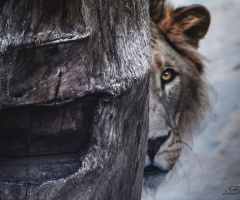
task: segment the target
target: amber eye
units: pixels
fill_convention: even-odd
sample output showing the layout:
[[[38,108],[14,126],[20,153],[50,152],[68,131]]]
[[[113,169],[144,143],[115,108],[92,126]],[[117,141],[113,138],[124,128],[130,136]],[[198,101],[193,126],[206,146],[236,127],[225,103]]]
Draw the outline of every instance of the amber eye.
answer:
[[[166,81],[170,80],[172,76],[172,72],[169,70],[165,70],[162,74],[162,78],[165,82]]]
[[[174,80],[174,79],[177,74],[173,69],[166,69],[166,70],[162,72],[161,79],[161,80],[163,84],[167,84]]]

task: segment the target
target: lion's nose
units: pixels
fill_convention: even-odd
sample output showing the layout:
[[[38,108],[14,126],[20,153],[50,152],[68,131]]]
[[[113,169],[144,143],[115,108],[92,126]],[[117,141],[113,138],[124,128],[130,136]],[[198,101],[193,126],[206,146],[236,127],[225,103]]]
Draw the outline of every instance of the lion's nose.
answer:
[[[148,148],[147,152],[149,156],[151,161],[153,161],[154,158],[157,152],[160,148],[163,143],[170,137],[171,132],[169,131],[168,135],[164,136],[162,136],[151,138],[148,139]]]

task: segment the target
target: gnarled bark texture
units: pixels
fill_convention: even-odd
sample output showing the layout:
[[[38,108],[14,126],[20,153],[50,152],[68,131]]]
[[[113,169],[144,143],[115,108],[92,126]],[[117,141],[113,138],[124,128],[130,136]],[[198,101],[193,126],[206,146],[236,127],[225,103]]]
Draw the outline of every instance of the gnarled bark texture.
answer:
[[[148,126],[148,86],[150,66],[149,17],[147,0],[123,0],[119,1],[107,0],[41,0],[37,1],[27,0],[1,0],[0,5],[0,199],[49,199],[59,199],[105,200],[140,199],[143,170],[145,157]]]

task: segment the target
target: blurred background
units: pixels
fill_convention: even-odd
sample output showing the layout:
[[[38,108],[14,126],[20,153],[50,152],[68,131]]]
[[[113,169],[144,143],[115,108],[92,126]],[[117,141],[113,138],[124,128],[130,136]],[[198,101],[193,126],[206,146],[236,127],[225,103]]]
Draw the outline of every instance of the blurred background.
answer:
[[[206,64],[207,80],[214,89],[210,89],[210,93],[213,110],[206,115],[206,124],[202,129],[200,135],[194,138],[191,151],[181,157],[176,170],[172,171],[167,178],[166,184],[162,185],[157,192],[155,198],[157,200],[233,200],[240,200],[240,187],[236,190],[239,190],[239,195],[222,195],[225,191],[229,192],[229,186],[240,185],[240,0],[168,0],[176,7],[186,5],[197,4],[201,4],[208,8],[211,14],[211,22],[209,31],[205,38],[200,43],[199,51],[210,60]]]

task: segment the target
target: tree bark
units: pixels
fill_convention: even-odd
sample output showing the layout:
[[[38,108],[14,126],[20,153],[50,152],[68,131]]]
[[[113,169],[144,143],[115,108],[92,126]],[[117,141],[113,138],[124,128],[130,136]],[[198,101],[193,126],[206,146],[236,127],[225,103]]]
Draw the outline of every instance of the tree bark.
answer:
[[[146,150],[148,127],[148,91],[149,73],[151,65],[148,0],[124,0],[120,1],[106,0],[42,0],[38,1],[26,0],[1,0],[0,5],[0,153],[0,199],[60,199],[105,200],[140,199],[143,172]]]

